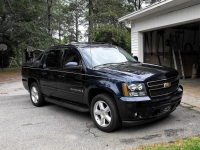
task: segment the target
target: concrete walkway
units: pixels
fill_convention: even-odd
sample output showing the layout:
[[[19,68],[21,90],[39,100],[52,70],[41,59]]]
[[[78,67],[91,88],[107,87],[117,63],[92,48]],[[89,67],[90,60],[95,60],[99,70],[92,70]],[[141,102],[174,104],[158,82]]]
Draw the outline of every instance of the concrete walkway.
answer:
[[[184,93],[182,101],[182,105],[189,108],[199,111],[200,111],[200,78],[196,79],[187,79],[183,80],[183,78],[180,82],[180,83],[183,87],[184,89]]]

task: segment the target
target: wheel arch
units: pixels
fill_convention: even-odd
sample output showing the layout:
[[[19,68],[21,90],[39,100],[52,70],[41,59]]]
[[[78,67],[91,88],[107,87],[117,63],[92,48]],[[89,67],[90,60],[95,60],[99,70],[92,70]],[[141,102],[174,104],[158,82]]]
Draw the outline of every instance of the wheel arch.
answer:
[[[32,83],[36,82],[38,84],[39,88],[40,88],[38,80],[36,78],[30,77],[32,78],[28,78],[28,87],[30,92],[30,87]]]
[[[107,89],[95,88],[93,88],[89,90],[88,93],[88,101],[87,102],[88,106],[90,106],[92,101],[94,97],[100,94],[101,94],[105,93],[110,95],[114,100],[115,104],[116,102],[116,98],[115,100],[114,92]]]

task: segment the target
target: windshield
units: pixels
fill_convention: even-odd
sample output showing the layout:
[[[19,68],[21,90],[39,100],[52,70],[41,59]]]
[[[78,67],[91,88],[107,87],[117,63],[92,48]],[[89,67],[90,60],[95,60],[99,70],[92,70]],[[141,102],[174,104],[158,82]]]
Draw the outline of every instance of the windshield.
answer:
[[[94,67],[109,64],[115,64],[129,62],[137,62],[133,57],[124,50],[122,48],[116,47],[88,47],[83,49],[82,48],[81,52],[84,58],[88,64],[92,67]]]

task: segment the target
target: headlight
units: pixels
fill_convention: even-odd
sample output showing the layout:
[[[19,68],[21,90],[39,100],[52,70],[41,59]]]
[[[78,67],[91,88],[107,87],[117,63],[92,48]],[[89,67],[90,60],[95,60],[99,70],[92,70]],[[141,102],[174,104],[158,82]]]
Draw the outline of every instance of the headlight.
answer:
[[[138,91],[136,90],[141,91],[144,89],[142,84],[141,83],[139,84],[132,84],[128,86],[128,89],[131,91]]]
[[[145,87],[146,86],[142,83],[136,83],[128,85],[128,87],[124,82],[122,86],[123,88],[124,96],[130,97],[137,96],[135,97],[141,96],[145,96],[147,95]]]

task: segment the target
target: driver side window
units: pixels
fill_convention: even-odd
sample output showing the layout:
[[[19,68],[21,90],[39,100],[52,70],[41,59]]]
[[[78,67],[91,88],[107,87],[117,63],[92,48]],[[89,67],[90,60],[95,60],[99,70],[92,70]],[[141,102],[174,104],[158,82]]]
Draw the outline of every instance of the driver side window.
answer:
[[[80,60],[76,52],[72,49],[67,49],[69,50],[66,50],[64,55],[63,62],[63,67],[67,66],[65,65],[68,64],[70,62],[76,62],[79,66],[80,64]]]

